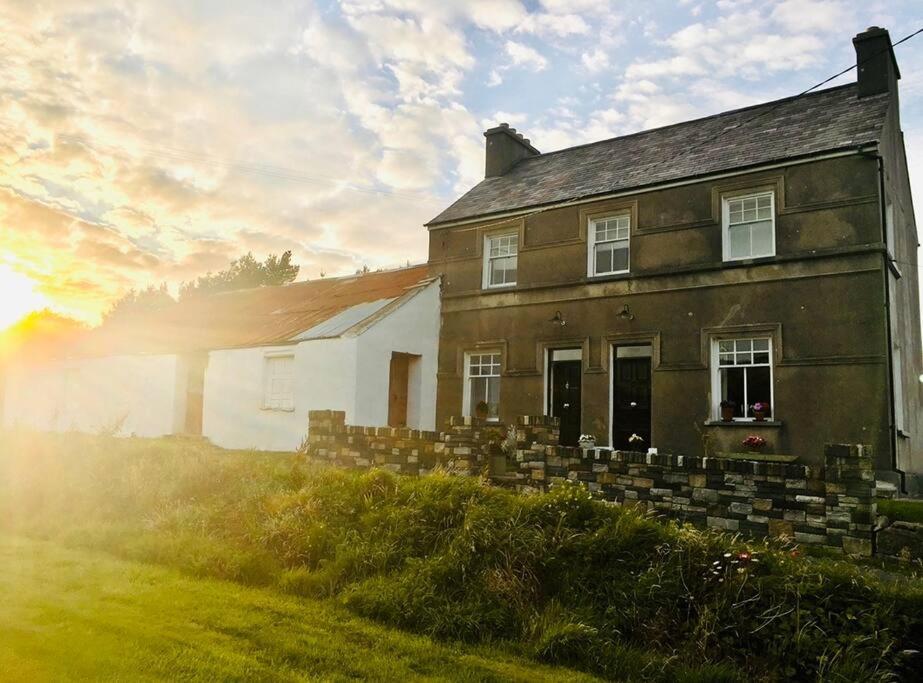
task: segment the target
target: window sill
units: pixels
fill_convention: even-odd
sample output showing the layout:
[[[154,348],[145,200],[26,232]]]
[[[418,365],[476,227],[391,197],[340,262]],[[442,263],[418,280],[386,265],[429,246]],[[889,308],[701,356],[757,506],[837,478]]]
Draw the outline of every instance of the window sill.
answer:
[[[515,288],[517,283],[506,283],[508,284],[496,285],[488,285],[482,286],[482,291],[488,291],[505,290]]]
[[[736,420],[732,421],[712,420],[706,420],[704,426],[716,426],[738,428],[758,428],[765,427],[778,428],[783,426],[783,422],[775,420],[766,420],[762,421],[750,420]]]
[[[776,254],[768,254],[770,255],[750,256],[751,257],[735,258],[725,257],[722,261],[726,264],[746,265],[755,264],[759,264],[772,261],[776,258]]]
[[[294,408],[275,408],[263,407],[259,410],[266,412],[275,412],[292,413],[296,412]]]
[[[903,277],[902,272],[898,266],[896,261],[889,253],[887,260],[888,267],[892,274],[896,279],[900,279]]]
[[[629,279],[631,276],[631,271],[619,271],[617,272],[601,274],[587,275],[586,282],[597,282],[613,280]]]

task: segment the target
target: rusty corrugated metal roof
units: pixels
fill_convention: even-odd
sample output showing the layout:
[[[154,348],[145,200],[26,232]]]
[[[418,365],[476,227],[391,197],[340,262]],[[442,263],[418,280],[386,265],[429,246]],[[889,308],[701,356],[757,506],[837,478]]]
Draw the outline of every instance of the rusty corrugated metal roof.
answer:
[[[289,342],[298,335],[351,308],[372,302],[397,299],[429,281],[427,265],[337,278],[312,280],[276,287],[264,287],[226,292],[193,298],[139,317],[107,323],[93,330],[63,351],[67,356],[96,356],[143,353],[173,353],[225,348],[258,346]],[[378,308],[368,312],[373,316]]]

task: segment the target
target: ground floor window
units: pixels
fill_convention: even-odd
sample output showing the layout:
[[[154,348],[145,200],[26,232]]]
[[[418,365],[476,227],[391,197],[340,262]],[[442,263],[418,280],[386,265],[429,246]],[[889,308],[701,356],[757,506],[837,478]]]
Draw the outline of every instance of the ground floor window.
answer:
[[[712,394],[715,398],[714,412],[717,419],[724,410],[732,410],[733,420],[752,420],[760,411],[766,419],[773,415],[773,400],[772,351],[771,339],[767,337],[719,339],[713,342],[713,381]]]
[[[465,416],[475,416],[484,415],[487,419],[494,420],[499,419],[500,376],[501,356],[500,352],[491,351],[470,353],[466,355],[464,412]]]
[[[294,411],[294,355],[274,355],[265,357],[264,376],[264,396],[263,407],[269,410]]]

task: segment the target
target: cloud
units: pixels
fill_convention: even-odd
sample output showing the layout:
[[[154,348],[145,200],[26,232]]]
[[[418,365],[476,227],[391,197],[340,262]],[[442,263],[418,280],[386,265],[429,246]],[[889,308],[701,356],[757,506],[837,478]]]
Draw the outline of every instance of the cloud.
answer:
[[[547,59],[536,50],[522,43],[510,40],[505,42],[505,49],[506,53],[512,61],[512,65],[525,67],[535,71],[543,71],[548,65]]]
[[[819,31],[824,32],[841,32],[844,26],[849,26],[855,22],[854,9],[843,3],[832,0],[783,0],[772,9],[771,18],[786,29],[793,32]]]
[[[722,16],[711,22],[696,22],[673,33],[663,42],[674,51],[674,56],[653,60],[638,60],[626,69],[626,78],[652,78],[714,75],[726,77],[734,75],[750,79],[757,79],[767,72],[800,70],[816,64],[823,58],[824,43],[816,36],[809,33],[783,34],[767,30],[753,31],[754,26],[765,27],[767,19],[757,10],[744,10]]]
[[[637,0],[345,0],[320,7],[311,0],[261,5],[244,0],[227,0],[219,5],[178,0],[101,0],[96,3],[0,3],[0,246],[60,309],[93,320],[125,289],[166,281],[172,287],[251,250],[259,257],[291,248],[307,277],[426,258],[427,240],[421,225],[483,177],[483,129],[506,117],[546,151],[791,94],[792,71],[827,69],[832,37],[857,22],[855,8],[836,0],[701,3],[687,1],[670,17]],[[921,91],[909,58],[902,58],[904,112]],[[876,24],[885,21],[883,6],[873,9]]]
[[[610,64],[608,55],[603,49],[596,47],[592,51],[584,52],[581,56],[581,63],[589,72],[598,72],[608,68]]]

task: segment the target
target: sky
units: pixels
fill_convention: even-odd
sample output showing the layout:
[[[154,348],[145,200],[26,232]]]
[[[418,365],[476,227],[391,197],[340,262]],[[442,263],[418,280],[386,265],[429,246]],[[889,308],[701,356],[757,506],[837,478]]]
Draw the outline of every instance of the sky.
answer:
[[[126,290],[166,282],[172,289],[251,250],[258,257],[291,249],[302,267],[300,280],[426,260],[426,222],[484,176],[484,129],[505,120],[544,152],[793,95],[856,62],[851,37],[871,25],[885,26],[895,41],[923,26],[923,4],[916,0],[853,2],[830,0],[731,1],[537,0],[147,1],[3,0],[0,9],[0,281],[9,315],[44,306],[92,323]],[[897,48],[903,121],[917,206],[923,206],[923,45],[922,34]],[[855,81],[855,71],[830,84]]]

